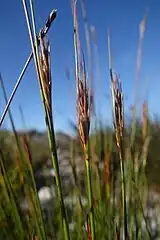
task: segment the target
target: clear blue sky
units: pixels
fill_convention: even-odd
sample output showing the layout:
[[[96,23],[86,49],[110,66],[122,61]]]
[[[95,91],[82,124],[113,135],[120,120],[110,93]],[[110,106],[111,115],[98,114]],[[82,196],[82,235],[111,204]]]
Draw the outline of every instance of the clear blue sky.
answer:
[[[97,98],[100,103],[100,110],[104,120],[108,122],[111,117],[110,102],[106,97],[109,93],[109,82],[107,46],[107,30],[109,26],[111,30],[113,62],[114,69],[120,74],[123,86],[124,92],[127,97],[125,103],[127,111],[134,100],[134,89],[136,66],[136,61],[139,32],[139,24],[144,15],[147,6],[149,10],[149,17],[143,47],[142,70],[140,88],[141,100],[144,99],[146,90],[146,80],[147,78],[149,91],[148,96],[151,113],[155,112],[159,112],[159,97],[160,81],[159,77],[160,61],[160,0],[136,0],[132,1],[124,0],[86,0],[86,7],[88,16],[89,24],[96,27],[98,43],[99,61],[99,68],[100,72],[99,77],[94,83]],[[70,0],[48,0],[42,1],[35,0],[36,16],[38,29],[43,26],[50,12],[53,8],[57,8],[57,18],[53,24],[48,35],[51,45],[52,78],[53,82],[53,104],[54,118],[56,129],[68,131],[69,127],[68,120],[76,121],[75,99],[74,64],[73,33],[73,29],[72,14],[70,4]],[[22,4],[20,0],[7,0],[1,2],[0,13],[0,29],[1,33],[0,46],[0,70],[4,80],[8,95],[9,95],[24,64],[27,58],[31,48]],[[43,112],[34,65],[32,61],[22,81],[12,105],[12,111],[17,128],[22,128],[18,105],[22,106],[27,127],[32,128],[44,129],[45,125],[43,116]],[[78,3],[78,12],[82,45],[85,50],[85,42],[84,27],[79,0]],[[4,107],[4,103],[1,92],[0,99],[0,114]],[[66,67],[70,70],[71,80],[66,80]],[[8,119],[5,126],[9,126]]]

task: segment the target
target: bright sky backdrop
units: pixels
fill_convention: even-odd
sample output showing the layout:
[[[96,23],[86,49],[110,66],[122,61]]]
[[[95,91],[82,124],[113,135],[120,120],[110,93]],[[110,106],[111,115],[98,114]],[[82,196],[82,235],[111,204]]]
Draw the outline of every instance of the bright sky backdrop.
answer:
[[[108,27],[111,31],[111,36],[113,63],[114,69],[120,74],[125,98],[125,108],[127,113],[134,100],[134,91],[136,71],[136,63],[139,34],[139,24],[144,16],[147,7],[149,11],[148,21],[143,44],[143,51],[141,72],[139,89],[140,101],[141,103],[147,95],[149,103],[150,113],[159,113],[160,87],[160,13],[160,0],[136,0],[132,1],[124,0],[86,0],[86,6],[89,26],[94,25],[96,30],[98,47],[98,65],[94,64],[94,70],[98,69],[98,78],[94,77],[94,82],[96,101],[99,107],[97,111],[100,115],[105,123],[111,122],[111,107],[109,81],[107,35]],[[70,126],[69,121],[76,121],[76,102],[74,71],[73,25],[72,13],[70,4],[70,0],[34,0],[34,4],[36,11],[37,29],[41,28],[45,22],[49,14],[53,8],[57,8],[57,17],[50,30],[48,36],[51,46],[51,56],[53,89],[53,106],[54,118],[56,130],[70,131]],[[1,2],[0,13],[0,70],[4,80],[8,97],[30,52],[31,48],[22,3],[20,0],[7,0]],[[22,107],[27,128],[36,128],[39,130],[45,130],[45,124],[43,116],[43,112],[33,60],[25,75],[14,99],[12,103],[11,108],[14,118],[16,127],[21,130],[23,127],[19,111],[19,105]],[[78,0],[78,15],[82,48],[86,52],[85,36],[84,31],[84,24],[82,16],[80,1]],[[4,101],[0,90],[0,113],[1,115],[4,107]],[[70,73],[70,81],[66,77],[66,68]],[[7,117],[4,125],[9,127],[9,122]],[[93,55],[93,63],[97,62]]]

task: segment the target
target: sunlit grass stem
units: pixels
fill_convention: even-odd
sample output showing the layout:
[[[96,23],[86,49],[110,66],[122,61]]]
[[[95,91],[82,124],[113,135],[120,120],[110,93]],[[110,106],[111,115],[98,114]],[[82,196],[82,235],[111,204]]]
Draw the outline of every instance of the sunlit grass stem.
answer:
[[[23,0],[24,7],[28,28],[31,42],[33,54],[35,62],[36,70],[39,81],[42,100],[45,113],[45,117],[48,134],[49,141],[49,145],[51,152],[51,157],[54,169],[55,169],[55,177],[59,202],[61,211],[62,223],[63,223],[64,237],[65,240],[69,240],[70,238],[68,222],[64,202],[60,176],[59,169],[58,158],[57,154],[55,137],[53,121],[52,113],[51,96],[51,85],[50,62],[49,57],[50,59],[48,47],[45,48],[45,45],[41,37],[41,56],[39,56],[39,52],[36,35],[36,30],[34,13],[33,4],[31,0],[30,2],[31,12],[33,28],[34,36],[34,41],[32,36],[31,25],[29,19],[28,11],[27,9],[26,2]]]

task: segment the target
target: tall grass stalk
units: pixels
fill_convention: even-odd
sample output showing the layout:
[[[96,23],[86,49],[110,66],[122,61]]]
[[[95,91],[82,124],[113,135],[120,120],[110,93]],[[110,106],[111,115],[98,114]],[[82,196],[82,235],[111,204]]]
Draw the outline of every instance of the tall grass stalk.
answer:
[[[142,53],[142,46],[144,38],[145,30],[146,30],[147,16],[148,18],[147,13],[146,13],[143,20],[140,22],[139,29],[139,38],[137,54],[137,63],[136,74],[135,91],[135,101],[133,111],[132,131],[131,136],[131,147],[133,146],[135,138],[136,131],[137,117],[137,107],[139,94],[138,89],[139,91],[140,72],[141,71]]]
[[[31,0],[30,3],[31,11],[33,30],[34,36],[33,38],[29,16],[27,6],[25,0],[23,0],[23,3],[27,22],[30,38],[36,69],[37,75],[39,80],[41,95],[42,100],[45,113],[46,126],[47,126],[49,142],[50,149],[53,166],[55,170],[56,176],[55,176],[58,195],[58,198],[61,210],[61,215],[64,233],[64,239],[69,240],[70,238],[68,222],[63,197],[59,168],[57,152],[56,148],[56,144],[54,130],[52,111],[51,86],[51,80],[50,57],[50,52],[48,42],[47,45],[41,35],[40,42],[41,43],[40,56],[38,47],[36,34],[35,17],[34,13],[33,4]]]
[[[89,100],[89,94],[88,94],[86,74],[85,63],[84,57],[83,56],[82,67],[82,71],[80,74],[80,67],[79,69],[81,59],[80,58],[80,49],[78,30],[78,26],[76,8],[76,3],[77,2],[73,1],[73,7],[74,29],[74,40],[75,54],[76,76],[77,99],[77,104],[78,126],[79,134],[84,154],[86,168],[88,197],[89,211],[89,223],[91,231],[92,240],[96,239],[95,238],[95,224],[93,202],[92,182],[91,181],[91,165],[90,152],[89,139],[90,121],[91,105],[92,107],[91,97]]]
[[[89,144],[88,142],[88,146],[84,145],[84,152],[86,168],[87,178],[87,185],[88,193],[89,209],[89,216],[90,220],[91,234],[92,238],[90,239],[94,240],[95,238],[95,224],[94,213],[93,196],[92,188],[91,173],[91,160],[89,154],[88,156],[89,152]]]
[[[85,1],[83,0],[80,1],[81,5],[83,18],[84,22],[85,36],[86,40],[87,54],[87,60],[89,61],[87,61],[89,64],[89,77],[90,83],[89,83],[90,85],[89,86],[92,90],[93,92],[93,76],[92,69],[93,71],[92,66],[92,54],[91,50],[90,37],[89,25],[88,21],[86,8],[85,5]]]
[[[111,55],[110,38],[110,34],[108,34],[108,42],[109,62],[109,67],[111,83],[112,102],[113,106],[113,116],[115,133],[117,146],[119,151],[120,164],[121,182],[122,198],[123,212],[124,224],[123,222],[124,230],[124,235],[125,239],[128,239],[128,234],[127,219],[127,215],[126,196],[126,187],[125,176],[124,151],[124,139],[123,141],[124,135],[124,114],[123,97],[121,85],[119,77],[117,75],[113,76],[112,66],[111,61]]]
[[[124,223],[124,233],[125,239],[128,239],[128,234],[127,219],[127,215],[126,196],[126,185],[125,174],[125,170],[124,157],[125,159],[124,152],[123,133],[124,122],[123,109],[123,98],[120,85],[119,87],[118,85],[120,84],[118,79],[115,80],[117,82],[114,82],[113,76],[112,73],[112,69],[110,73],[111,74],[112,84],[111,82],[112,95],[114,106],[113,104],[114,118],[114,125],[115,129],[116,139],[117,146],[119,150],[120,165],[121,179],[122,199],[123,211]]]
[[[71,167],[72,171],[73,179],[75,187],[75,191],[78,198],[79,205],[81,209],[82,215],[84,212],[84,208],[82,202],[80,191],[79,186],[80,188],[79,180],[77,174],[76,168],[75,157],[76,159],[75,152],[75,144],[73,140],[71,140],[70,149],[70,154],[69,163]]]

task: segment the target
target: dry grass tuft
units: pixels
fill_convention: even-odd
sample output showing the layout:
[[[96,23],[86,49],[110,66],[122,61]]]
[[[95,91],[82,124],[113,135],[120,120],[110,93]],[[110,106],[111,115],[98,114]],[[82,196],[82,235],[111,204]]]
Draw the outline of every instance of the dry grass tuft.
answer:
[[[117,75],[113,76],[112,71],[111,74],[111,89],[112,93],[113,109],[114,121],[114,125],[116,137],[116,141],[118,148],[122,150],[123,149],[122,142],[123,138],[124,124],[124,114],[123,97],[121,83],[119,78]]]
[[[90,120],[92,101],[92,96],[89,96],[89,92],[87,87],[86,74],[85,66],[85,62],[83,61],[83,79],[82,81],[79,77],[78,79],[77,90],[78,95],[77,96],[77,105],[78,123],[78,127],[81,143],[84,148],[87,144],[89,136],[90,124]],[[90,101],[89,99],[90,97]]]
[[[50,59],[50,46],[48,41],[44,38],[40,37],[40,66],[42,79],[43,83],[42,82],[44,95],[46,105],[49,113],[51,113],[52,100],[51,93],[52,85],[51,76]]]

